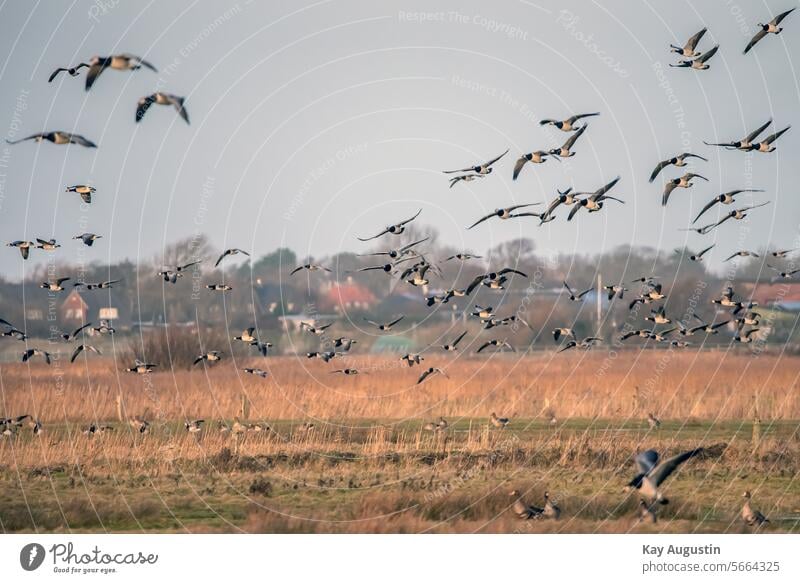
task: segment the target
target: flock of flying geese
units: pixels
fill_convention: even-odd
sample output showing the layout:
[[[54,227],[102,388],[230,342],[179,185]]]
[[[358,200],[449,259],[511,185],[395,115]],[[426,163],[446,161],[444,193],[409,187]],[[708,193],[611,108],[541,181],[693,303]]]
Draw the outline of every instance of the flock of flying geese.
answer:
[[[628,282],[641,284],[641,290],[628,304],[631,310],[640,304],[655,305],[645,320],[657,325],[676,324],[658,332],[654,327],[623,331],[620,341],[638,337],[685,348],[689,342],[672,337],[673,333],[683,338],[699,334],[717,334],[719,328],[735,321],[737,328],[735,342],[752,343],[761,316],[752,310],[757,303],[738,297],[730,286],[712,303],[731,310],[729,320],[708,323],[695,314],[696,326],[668,317],[663,302],[667,297],[656,275],[645,275]],[[624,204],[623,200],[609,194],[621,179],[617,177],[593,191],[561,190],[541,213],[529,210],[540,202],[510,205],[481,217],[467,227],[468,231],[492,219],[505,220],[531,217],[539,220],[539,225],[555,220],[560,207],[571,207],[566,218],[571,222],[582,207],[589,213],[599,213],[608,201]],[[715,454],[714,447],[693,449],[662,461],[655,450],[646,450],[635,457],[638,473],[625,488],[640,493],[639,514],[642,520],[655,522],[657,505],[668,503],[659,487],[682,464],[694,457]],[[428,286],[432,275],[442,276],[438,263],[429,259],[421,248],[427,237],[402,246],[366,253],[360,256],[385,257],[385,263],[359,268],[357,272],[380,271],[416,287]],[[575,144],[588,128],[587,118],[599,116],[599,112],[576,114],[562,120],[546,119],[540,122],[570,135],[561,147],[531,151],[520,156],[513,165],[512,179],[516,181],[527,164],[538,164],[575,156]],[[154,66],[136,55],[122,54],[105,57],[97,56],[74,67],[56,69],[47,80],[52,83],[62,72],[75,78],[86,68],[85,90],[89,91],[104,70],[135,71],[144,68],[156,71]],[[447,303],[454,298],[468,297],[479,288],[502,291],[512,277],[529,277],[513,267],[504,267],[475,276],[464,288],[454,288],[424,298],[428,306]],[[743,220],[751,210],[767,205],[769,201],[743,206],[723,214],[717,221],[698,228],[694,224],[717,205],[733,205],[740,194],[763,191],[749,188],[728,191],[714,197],[703,208],[688,229],[704,235],[730,220]],[[327,362],[345,356],[358,341],[345,337],[329,338],[327,331],[333,324],[303,323],[302,330],[322,340],[322,347],[305,355]],[[789,125],[759,141],[759,137],[771,123],[771,119],[740,140],[706,145],[747,152],[774,152],[775,142],[789,129]],[[670,44],[670,50],[685,59],[671,66],[705,70],[718,45],[703,53],[696,49],[706,32],[705,27],[690,38],[683,47]],[[542,508],[526,504],[514,489],[512,510],[522,519],[559,518],[561,511],[546,491]],[[84,341],[84,333],[114,334],[114,328],[104,320],[96,327],[88,323],[61,337],[64,342],[78,341],[70,359],[72,363],[82,354],[101,352]],[[138,124],[153,104],[171,106],[189,124],[184,98],[158,91],[137,101],[135,120]],[[451,175],[449,186],[488,177],[509,150],[489,160],[445,173]],[[478,319],[485,330],[529,324],[518,314],[499,317],[493,307],[474,305],[470,315]],[[97,145],[80,135],[62,131],[41,132],[9,143],[50,141],[55,144],[75,144],[94,149]],[[557,352],[578,348],[588,349],[604,340],[595,336],[579,339],[570,327],[558,327],[551,332],[556,343],[563,342]],[[683,168],[691,160],[708,161],[700,155],[686,151],[659,162],[649,177],[651,183],[669,167]],[[709,180],[694,171],[666,181],[661,202],[666,207],[674,190],[692,188],[694,179]],[[51,252],[61,247],[55,239],[36,238],[35,242],[19,240],[8,243],[28,259],[32,249]],[[10,435],[26,424],[38,435],[43,424],[29,415],[0,420],[0,433]],[[366,242],[401,235],[422,212],[421,208],[411,217],[387,226],[374,235],[357,239]],[[778,34],[783,30],[779,25],[794,8],[763,24],[744,50],[745,54],[769,34]],[[185,264],[166,267],[157,274],[165,283],[176,284],[188,270],[204,261],[197,259]],[[264,357],[273,344],[260,340],[252,326],[233,339],[255,348]],[[746,491],[742,517],[748,525],[759,526],[768,520],[750,505],[750,493]],[[481,343],[475,352],[516,350],[507,339],[493,337]],[[27,342],[26,334],[0,317],[0,335]],[[624,282],[605,286],[609,301],[622,300],[629,289]],[[82,184],[67,187],[66,191],[77,194],[89,205],[96,188]],[[39,356],[48,364],[52,363],[49,351],[30,347],[21,354],[23,363]],[[43,282],[40,287],[54,293],[65,291],[68,276]],[[138,360],[127,371],[141,375],[152,373],[159,365]],[[378,331],[387,332],[404,319],[402,315],[387,322],[364,319]],[[193,364],[219,362],[223,357],[223,351],[211,350],[199,355]],[[263,430],[263,426],[246,425],[237,419],[232,428],[222,423],[222,431],[242,432]],[[580,303],[593,288],[577,292],[564,280],[567,300]],[[436,375],[447,376],[444,369],[432,365],[420,372],[417,385]],[[450,353],[457,352],[467,330],[437,348]],[[307,263],[292,270],[290,276],[301,272],[332,271],[324,265]],[[400,357],[408,367],[421,366],[426,357],[416,352]],[[74,282],[88,290],[109,289],[120,279],[96,283]],[[446,432],[449,423],[442,418],[424,425],[425,431]],[[129,422],[138,433],[148,433],[151,425],[139,416]],[[90,232],[72,237],[90,247],[102,236]],[[465,262],[483,257],[463,251],[443,260]],[[237,254],[250,255],[243,249],[233,248],[225,250],[215,262],[215,269],[226,258]],[[202,431],[204,419],[186,421],[185,430],[193,434]],[[92,423],[83,433],[90,435],[104,433],[114,427]],[[496,428],[505,428],[511,421],[492,412],[489,422]],[[790,278],[800,271],[771,266],[779,278]],[[700,262],[715,245],[711,245],[696,253],[688,253],[689,260]],[[358,375],[359,369],[345,367],[330,371],[334,374]],[[212,291],[230,292],[230,285],[213,283],[205,286]],[[758,255],[748,250],[739,250],[725,260]],[[243,372],[266,378],[267,370],[247,367]],[[771,251],[773,258],[784,258],[795,250]],[[647,422],[656,429],[661,423],[650,412]],[[306,423],[302,428],[310,432],[314,424]]]

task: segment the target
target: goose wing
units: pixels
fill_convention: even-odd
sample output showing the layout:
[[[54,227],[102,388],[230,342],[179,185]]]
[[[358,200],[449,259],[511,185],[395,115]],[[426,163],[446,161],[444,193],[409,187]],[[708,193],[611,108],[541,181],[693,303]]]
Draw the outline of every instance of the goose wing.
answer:
[[[651,471],[649,477],[656,487],[663,483],[679,466],[688,460],[704,452],[704,448],[696,448],[677,455],[662,462]]]
[[[64,71],[65,71],[69,70],[65,68],[58,68],[52,73],[48,79],[48,83],[51,83],[55,78],[58,74]]]
[[[155,94],[143,97],[138,100],[137,105],[135,116],[135,122],[140,122],[143,118],[145,114],[151,106],[155,101]]]
[[[744,50],[744,54],[746,54],[761,40],[767,35],[767,31],[760,29],[751,39],[747,45]]]
[[[702,55],[697,59],[699,62],[704,63],[714,56],[714,55],[717,51],[720,45],[716,45],[713,47],[708,51]]]
[[[764,143],[769,144],[770,144],[776,140],[787,131],[792,127],[788,126],[782,130],[778,132],[774,133],[763,140]]]
[[[498,161],[506,155],[509,151],[509,149],[506,150],[506,151],[494,158],[484,164],[484,165],[488,167],[492,165]]]
[[[473,228],[479,224],[497,215],[497,212],[493,212],[489,214],[484,216],[471,225],[472,226],[467,227],[467,231]]]
[[[671,158],[660,162],[654,169],[651,174],[649,180],[652,183],[658,175],[663,169],[671,164]]]
[[[513,175],[512,179],[515,180],[517,179],[522,169],[528,160],[523,156],[518,159],[515,164],[513,171]]]
[[[666,206],[669,198],[671,194],[676,187],[676,184],[673,182],[668,182],[665,186],[662,197],[662,206]]]
[[[760,134],[772,123],[772,119],[769,119],[768,121],[758,128],[746,136],[744,141],[751,142]]]
[[[587,128],[589,124],[584,124],[581,128],[570,137],[563,145],[563,149],[570,150],[577,140]]]
[[[685,48],[693,51],[702,37],[706,33],[707,29],[705,27],[691,37],[686,43]]]
[[[86,78],[85,85],[85,90],[89,91],[97,79],[103,71],[107,68],[108,64],[108,59],[99,59],[89,67]]]
[[[696,223],[700,217],[713,207],[719,202],[719,198],[715,196],[711,201],[707,203],[696,217],[692,222],[692,224]]]

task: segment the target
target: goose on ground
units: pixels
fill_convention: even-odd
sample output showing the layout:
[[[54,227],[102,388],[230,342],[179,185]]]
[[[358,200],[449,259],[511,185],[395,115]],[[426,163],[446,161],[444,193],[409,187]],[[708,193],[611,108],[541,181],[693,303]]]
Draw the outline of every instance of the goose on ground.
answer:
[[[570,221],[581,208],[586,208],[588,212],[597,212],[602,209],[606,200],[612,200],[624,204],[623,200],[610,196],[607,194],[619,181],[621,177],[617,177],[611,181],[592,193],[584,192],[575,192],[574,196],[584,195],[586,198],[577,199],[566,220]]]
[[[771,118],[761,126],[740,140],[720,143],[713,143],[703,142],[705,145],[722,147],[729,150],[752,151],[754,145],[754,141],[772,122]]]
[[[53,292],[61,292],[65,290],[62,284],[66,281],[70,280],[69,276],[64,278],[58,278],[53,281],[47,282],[42,282],[39,287],[47,290]]]
[[[40,238],[36,238],[37,243],[36,248],[46,251],[54,251],[62,246],[56,242],[56,239],[52,239],[46,240]]]
[[[549,150],[548,155],[557,157],[566,158],[574,156],[576,152],[572,152],[571,149],[573,147],[577,140],[584,132],[588,126],[588,124],[584,124],[571,136],[570,136],[560,148],[556,148]]]
[[[766,137],[761,141],[754,144],[753,143],[752,150],[763,153],[769,153],[775,151],[776,147],[772,145],[775,141],[792,127],[788,126],[783,129]]]
[[[439,420],[426,423],[423,427],[424,430],[434,432],[440,432],[444,431],[448,428],[449,424],[444,418],[445,417],[440,417]]]
[[[439,368],[435,367],[430,367],[421,374],[416,384],[418,385],[425,381],[428,378],[433,375],[440,374],[446,378],[449,378],[445,371]]]
[[[709,60],[715,55],[719,48],[719,45],[714,45],[710,50],[695,58],[690,60],[682,60],[675,64],[670,63],[669,67],[690,68],[697,70],[706,70],[710,68],[707,62]]]
[[[481,223],[491,218],[496,217],[502,220],[506,220],[512,218],[524,217],[529,216],[541,217],[541,214],[528,212],[514,213],[518,209],[525,208],[541,204],[539,203],[526,203],[503,208],[495,209],[495,211],[484,216],[467,228],[468,231]]]
[[[81,431],[83,434],[89,436],[93,436],[98,434],[102,434],[114,431],[114,427],[107,425],[100,425],[93,423]]]
[[[150,423],[144,419],[138,416],[136,416],[129,421],[130,426],[136,431],[141,434],[145,434],[149,433]]]
[[[238,248],[231,248],[227,249],[220,255],[215,264],[215,267],[218,267],[223,260],[227,257],[235,255],[242,254],[248,257],[251,255],[248,252]]]
[[[381,323],[371,320],[367,318],[364,318],[365,321],[374,326],[381,331],[389,331],[395,325],[404,319],[405,315],[401,315],[401,316],[389,322],[385,323]]]
[[[508,149],[498,156],[486,162],[474,165],[473,166],[457,170],[442,171],[447,174],[470,172],[481,175],[490,174],[494,170],[490,167],[506,155],[509,151]]]
[[[476,351],[476,353],[480,353],[484,350],[490,347],[494,347],[498,349],[498,352],[503,351],[505,348],[512,352],[516,352],[515,348],[505,340],[497,339],[492,339],[487,341],[479,347]]]
[[[666,167],[672,165],[678,167],[682,167],[687,165],[686,158],[697,158],[707,162],[708,160],[701,156],[687,152],[662,161],[657,165],[651,174],[649,180],[652,183],[661,171]]]
[[[561,514],[561,510],[559,506],[553,502],[551,497],[549,491],[545,491],[544,494],[545,503],[543,511],[543,517],[554,520],[559,520]]]
[[[214,284],[206,284],[206,288],[212,291],[224,292],[228,292],[233,290],[232,286],[227,284],[219,283]]]
[[[193,365],[197,365],[199,363],[204,361],[211,362],[216,362],[221,360],[223,353],[220,351],[212,350],[200,355],[194,360]]]
[[[81,135],[62,131],[53,131],[51,132],[40,132],[15,141],[6,139],[6,143],[12,145],[31,140],[33,140],[38,143],[46,140],[58,145],[75,144],[90,148],[97,148],[95,144]]]
[[[796,9],[791,7],[791,9],[779,14],[768,23],[766,24],[758,23],[759,30],[752,38],[744,49],[744,54],[748,53],[754,46],[768,34],[779,34],[783,29],[779,25],[784,18],[793,11]]]
[[[80,184],[67,187],[65,192],[71,193],[75,193],[79,194],[81,198],[85,203],[90,204],[92,201],[92,194],[96,192],[96,188],[88,185]]]
[[[637,489],[642,497],[652,503],[668,504],[668,499],[664,497],[659,488],[670,475],[682,464],[692,458],[705,453],[707,449],[700,447],[681,453],[659,463],[659,455],[657,451],[651,449],[638,454],[634,457],[639,472],[628,484],[624,490],[629,491],[633,489]]]
[[[512,268],[504,268],[496,272],[491,272],[476,276],[466,289],[466,294],[469,295],[477,287],[482,284],[492,287],[490,284],[493,282],[505,282],[507,279],[506,275],[513,274],[528,278],[527,274]]]
[[[485,178],[486,175],[482,174],[466,174],[462,175],[459,175],[449,179],[449,188],[453,188],[458,182],[470,182],[476,179],[481,178]]]
[[[69,362],[73,363],[82,352],[93,352],[99,355],[102,355],[101,351],[95,347],[90,345],[84,344],[80,344],[74,349]]]
[[[670,44],[670,52],[675,53],[683,57],[692,58],[697,57],[701,55],[700,51],[696,51],[696,46],[707,31],[705,27],[689,38],[683,47],[672,44]]]
[[[398,235],[402,234],[405,231],[406,225],[416,219],[420,214],[422,209],[419,209],[417,213],[410,218],[395,224],[385,227],[383,231],[373,236],[365,238],[357,237],[358,241],[367,241],[375,239],[387,234]]]
[[[202,431],[202,427],[204,423],[204,419],[195,419],[197,420],[188,421],[183,424],[188,433],[198,433]]]
[[[106,57],[96,56],[92,57],[89,62],[90,67],[86,77],[85,87],[86,91],[90,90],[93,85],[102,72],[109,68],[121,71],[134,71],[139,69],[144,66],[154,72],[158,71],[153,65],[141,58],[131,54],[124,53]]]
[[[569,337],[575,339],[576,337],[573,328],[561,328],[555,328],[552,332],[555,343],[559,342],[562,337],[565,338]]]
[[[146,374],[150,374],[158,365],[153,363],[149,363],[136,359],[133,366],[125,369],[127,373],[130,372],[142,375]]]
[[[666,206],[672,192],[677,188],[682,188],[687,189],[693,187],[692,179],[699,178],[708,181],[708,179],[701,175],[692,172],[684,174],[683,176],[668,181],[665,185],[662,196],[662,206]]]
[[[246,367],[242,369],[245,373],[249,374],[263,378],[267,378],[269,373],[263,369],[257,368],[252,368]]]
[[[581,302],[583,297],[593,290],[594,288],[590,286],[589,288],[581,292],[577,292],[570,287],[566,280],[562,282],[564,287],[568,293],[568,300],[575,302]]]
[[[103,236],[92,233],[83,233],[83,234],[72,237],[73,240],[77,240],[80,239],[87,246],[91,247],[97,239],[101,238]]]
[[[426,359],[417,353],[410,353],[403,355],[399,360],[406,363],[408,367],[412,367],[416,364],[417,365],[421,364],[422,361]]]
[[[743,207],[739,209],[732,210],[716,223],[714,224],[714,228],[718,227],[725,222],[730,219],[738,220],[742,220],[748,216],[747,211],[762,207],[768,204],[771,201],[767,201],[756,205],[752,205],[747,207]]]
[[[23,363],[28,361],[34,357],[39,356],[43,358],[48,365],[52,364],[51,363],[51,354],[47,351],[36,348],[30,348],[23,353],[21,359]]]
[[[751,491],[745,491],[743,495],[745,501],[741,512],[741,516],[744,522],[749,526],[754,526],[758,527],[770,522],[760,511],[752,508],[751,503]]]
[[[491,424],[495,427],[500,428],[504,428],[510,423],[510,419],[506,417],[498,417],[495,412],[492,412],[489,419]]]
[[[358,369],[352,368],[342,368],[344,369],[339,369],[331,371],[331,374],[341,374],[347,376],[357,375],[362,373]]]
[[[704,255],[709,251],[715,247],[715,244],[712,245],[702,250],[697,253],[688,252],[688,260],[695,262],[702,262]],[[687,252],[686,250],[676,249],[675,253],[683,256]]]
[[[512,505],[512,510],[521,520],[537,519],[542,517],[544,510],[545,509],[526,504],[521,498],[521,494],[518,490],[514,490],[508,495],[515,499]]]
[[[135,115],[135,122],[140,122],[152,104],[173,106],[184,121],[189,124],[189,117],[184,105],[185,98],[171,94],[162,92],[157,92],[147,96],[143,97],[138,100]]]
[[[454,352],[458,350],[457,346],[465,336],[468,332],[466,330],[463,332],[451,342],[445,344],[441,346],[442,349],[449,352]]]
[[[74,67],[65,68],[61,67],[54,70],[51,74],[48,79],[48,83],[52,83],[52,82],[60,73],[65,72],[74,77],[80,75],[80,69],[85,68],[89,68],[90,65],[82,62]]]
[[[564,132],[579,131],[586,125],[576,126],[575,122],[588,117],[599,116],[599,112],[592,113],[576,114],[564,120],[543,119],[538,123],[542,126],[547,125],[551,125]]]
[[[9,247],[13,247],[18,248],[24,260],[28,259],[31,249],[36,247],[35,246],[34,242],[28,241],[18,240],[5,244]]]
[[[648,412],[647,419],[650,429],[657,429],[661,427],[661,422],[652,412]]]
[[[516,181],[525,164],[529,162],[535,164],[540,164],[546,162],[549,155],[548,152],[539,150],[522,155],[516,162],[513,171],[512,179]],[[555,159],[558,160],[557,156]]]
[[[107,289],[113,288],[114,284],[121,282],[121,278],[116,280],[112,280],[93,283],[77,282],[73,284],[73,287],[84,287],[88,290]]]

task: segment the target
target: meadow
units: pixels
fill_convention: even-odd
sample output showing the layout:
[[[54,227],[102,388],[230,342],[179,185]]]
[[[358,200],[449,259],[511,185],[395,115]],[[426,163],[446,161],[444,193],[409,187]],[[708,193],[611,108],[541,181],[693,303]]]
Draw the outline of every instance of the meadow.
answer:
[[[753,491],[753,504],[770,517],[766,532],[800,532],[800,393],[798,389],[799,357],[766,350],[689,350],[572,351],[568,353],[498,354],[480,358],[427,355],[424,365],[410,368],[391,357],[355,356],[329,363],[287,357],[229,361],[193,370],[163,370],[146,376],[121,372],[129,363],[103,357],[69,362],[1,365],[2,416],[30,414],[44,423],[40,436],[26,427],[0,441],[0,525],[5,532],[124,532],[747,532],[739,517],[744,489]],[[715,447],[720,454],[690,460],[663,486],[672,502],[660,510],[656,525],[636,521],[636,497],[621,490],[634,473],[632,458],[637,451],[653,448],[666,455],[700,446]],[[561,521],[520,521],[510,510],[512,489],[520,490],[527,503],[540,505],[546,489],[562,509]],[[219,430],[236,418],[262,429],[237,435]],[[429,363],[447,372],[416,385],[420,373]],[[136,415],[151,422],[149,433],[140,435],[127,422]],[[491,412],[512,418],[504,430],[487,423]],[[195,419],[206,420],[201,433],[188,434],[182,423]],[[446,431],[433,432],[423,427],[442,416],[450,423]],[[114,428],[89,437],[81,431],[93,422]],[[258,366],[270,372],[266,379],[242,373],[243,366]],[[363,374],[348,377],[330,371],[356,366]],[[648,426],[648,412],[662,420],[659,428]]]

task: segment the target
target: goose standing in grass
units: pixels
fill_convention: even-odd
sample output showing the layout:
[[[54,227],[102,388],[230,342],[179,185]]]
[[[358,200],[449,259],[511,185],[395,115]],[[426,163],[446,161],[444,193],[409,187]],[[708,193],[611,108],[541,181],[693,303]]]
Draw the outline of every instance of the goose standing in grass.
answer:
[[[65,192],[70,193],[75,193],[79,194],[82,200],[87,204],[91,204],[92,200],[92,195],[96,192],[96,188],[91,186],[82,184],[73,185],[66,188]]]
[[[444,370],[436,367],[430,367],[421,374],[416,384],[418,385],[424,382],[425,380],[433,375],[440,374],[446,378],[449,378]]]
[[[339,369],[331,371],[331,374],[342,374],[346,376],[352,376],[356,375],[361,374],[359,370],[354,368],[345,368],[343,369]]]
[[[750,491],[745,491],[743,497],[745,500],[741,513],[742,520],[749,526],[754,527],[759,527],[770,522],[760,511],[752,508],[751,501],[752,496]]]
[[[470,230],[479,224],[491,218],[496,217],[502,220],[506,220],[512,218],[531,216],[540,217],[540,214],[528,212],[515,213],[516,210],[533,206],[540,204],[540,203],[526,203],[503,208],[495,209],[495,211],[484,216],[467,228],[467,230]]]
[[[542,517],[544,510],[545,509],[526,504],[521,497],[521,493],[517,490],[512,490],[509,495],[511,497],[515,499],[512,505],[512,510],[521,520],[537,519]]]
[[[200,355],[194,360],[193,365],[197,365],[199,363],[204,361],[209,362],[216,362],[221,360],[223,353],[220,351],[212,350]]]
[[[582,130],[585,125],[580,126],[576,126],[574,122],[590,117],[599,116],[600,112],[594,112],[592,113],[576,114],[564,120],[543,119],[539,123],[540,126],[550,125],[564,132],[573,132]]]
[[[751,151],[754,145],[753,141],[772,123],[771,119],[761,126],[740,140],[720,143],[713,143],[703,142],[705,145],[721,147],[730,150]]]
[[[66,68],[60,67],[54,70],[51,74],[48,79],[48,83],[52,83],[52,82],[60,73],[65,72],[72,77],[79,76],[81,68],[88,68],[91,66],[89,64],[81,62],[76,67],[70,67]]]
[[[683,167],[687,165],[686,158],[696,158],[708,162],[707,158],[692,153],[686,152],[662,161],[657,165],[650,175],[649,182],[653,182],[658,175],[665,167],[670,166]]]
[[[27,260],[30,254],[30,250],[35,247],[34,242],[28,241],[18,240],[5,244],[9,247],[13,247],[18,248],[24,261]]]
[[[69,362],[73,363],[82,352],[93,352],[99,355],[102,355],[101,351],[95,347],[90,345],[84,344],[80,344],[74,349]]]
[[[149,433],[150,427],[150,423],[144,419],[138,416],[133,417],[135,418],[129,420],[129,424],[134,430],[140,434],[145,434]]]
[[[86,91],[89,91],[98,78],[105,70],[109,68],[120,71],[136,71],[143,67],[147,68],[154,72],[158,71],[152,64],[138,56],[126,53],[106,57],[98,56],[92,57],[89,62],[90,67],[86,77],[85,87]]]
[[[58,278],[53,281],[47,282],[42,282],[39,287],[47,290],[51,292],[61,292],[65,290],[62,284],[71,279],[68,277],[63,278]]]
[[[770,33],[775,35],[780,34],[783,29],[779,25],[783,19],[796,9],[794,7],[784,12],[779,14],[768,23],[766,24],[758,23],[759,30],[751,39],[744,50],[744,54],[746,54],[761,40]]]
[[[183,424],[188,433],[198,433],[202,431],[202,427],[204,423],[204,419],[195,419],[197,420],[188,421]]]
[[[571,136],[570,136],[560,148],[556,148],[549,150],[548,155],[557,157],[566,158],[573,157],[576,153],[571,150],[580,136],[583,134],[588,126],[588,124],[584,124]]]
[[[31,140],[39,143],[43,141],[48,141],[54,144],[59,145],[75,144],[90,148],[97,148],[95,144],[81,135],[62,131],[54,131],[50,132],[43,132],[34,134],[18,140],[10,140],[6,139],[6,143],[12,145]]]
[[[700,51],[696,51],[696,46],[707,31],[705,27],[689,38],[683,47],[672,44],[670,44],[670,52],[675,53],[683,57],[692,58],[697,57],[701,55]]]
[[[451,342],[445,344],[441,346],[442,349],[449,352],[454,352],[458,350],[457,346],[465,336],[468,332],[466,330],[463,332]]]
[[[84,435],[93,436],[98,434],[102,434],[114,431],[114,427],[107,425],[100,425],[92,423],[82,431]]]
[[[578,199],[568,215],[567,220],[570,221],[581,208],[586,208],[588,212],[597,212],[602,209],[606,200],[612,200],[624,204],[623,200],[611,196],[607,194],[620,180],[619,176],[593,192],[577,192],[574,196],[585,195],[586,198]]]
[[[248,252],[238,248],[231,248],[227,249],[220,255],[215,264],[215,267],[218,267],[223,260],[227,257],[233,256],[235,255],[242,254],[248,257],[251,255]]]
[[[512,179],[516,181],[525,164],[529,162],[533,164],[540,164],[546,162],[549,155],[548,152],[539,150],[525,154],[523,154],[516,162],[513,171]],[[555,159],[558,160],[557,156]]]
[[[692,179],[699,178],[708,181],[708,179],[701,175],[694,173],[687,173],[682,176],[668,181],[665,185],[662,196],[662,206],[666,206],[672,192],[677,188],[682,188],[687,189],[693,187]]]
[[[183,120],[188,124],[190,123],[188,113],[184,105],[185,98],[171,94],[162,92],[157,92],[147,96],[143,97],[138,100],[135,116],[135,122],[137,123],[141,121],[151,105],[156,104],[161,105],[165,105],[174,107]]]
[[[715,55],[719,48],[719,45],[716,45],[708,51],[696,58],[689,60],[682,60],[675,64],[670,63],[669,67],[686,68],[691,68],[695,70],[706,70],[710,68],[710,66],[707,62]]]
[[[141,375],[148,374],[152,373],[154,369],[159,366],[156,364],[144,362],[137,359],[134,363],[134,366],[125,369],[126,372],[130,372],[135,373]]]
[[[706,452],[706,448],[700,447],[681,453],[659,463],[659,455],[657,451],[651,449],[636,455],[634,459],[639,472],[627,485],[625,490],[637,489],[643,499],[652,503],[668,504],[669,500],[665,497],[659,488],[669,476],[683,464],[690,459]]]
[[[498,417],[493,411],[490,416],[490,422],[494,427],[499,428],[504,428],[510,423],[510,419],[506,417]]]
[[[410,218],[395,224],[387,226],[379,233],[373,236],[365,238],[357,237],[358,240],[363,242],[373,240],[387,234],[398,235],[402,234],[405,231],[406,225],[415,220],[420,214],[422,209],[419,209],[417,213]]]
[[[37,243],[36,248],[45,251],[53,251],[61,247],[54,238],[46,240],[40,238],[36,238]]]
[[[445,431],[449,425],[447,421],[441,416],[438,421],[434,421],[426,423],[423,427],[424,430],[436,433],[437,432]]]
[[[249,374],[263,378],[268,378],[268,372],[262,369],[258,368],[248,368],[246,367],[242,369],[245,373]]]
[[[72,237],[73,240],[82,240],[83,244],[89,247],[92,247],[95,241],[103,237],[93,233],[83,233],[83,234]]]
[[[549,491],[545,491],[544,494],[545,504],[543,510],[543,517],[554,520],[559,520],[561,513],[561,509],[557,504],[553,502],[551,497]]]
[[[494,164],[506,155],[509,151],[508,149],[498,156],[486,162],[474,165],[473,166],[457,170],[443,171],[446,174],[470,172],[481,175],[485,175],[491,173],[493,170],[492,165]]]
[[[652,412],[648,412],[647,419],[648,425],[651,430],[654,430],[660,428],[661,422]]]

